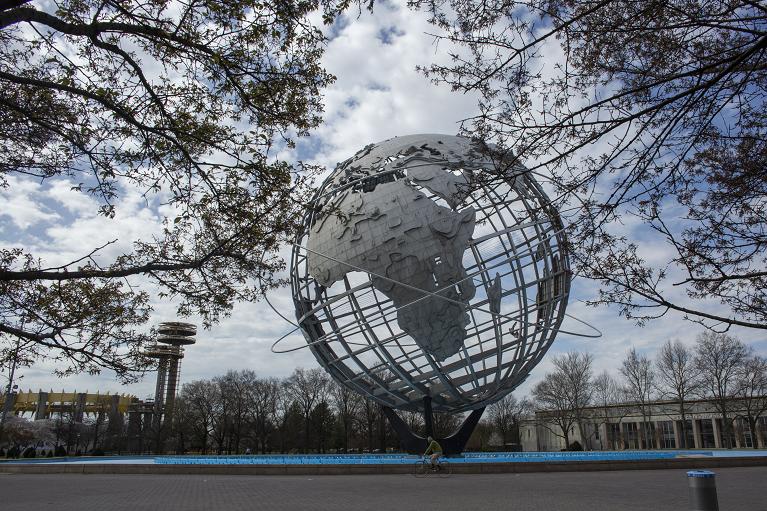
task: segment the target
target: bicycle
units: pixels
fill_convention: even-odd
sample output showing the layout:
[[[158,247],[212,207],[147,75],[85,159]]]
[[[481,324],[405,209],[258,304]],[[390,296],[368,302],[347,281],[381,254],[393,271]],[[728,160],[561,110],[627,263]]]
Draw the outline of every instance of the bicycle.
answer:
[[[423,477],[428,477],[431,475],[436,475],[441,478],[449,477],[452,473],[452,468],[449,459],[442,457],[438,460],[437,469],[432,469],[430,458],[429,456],[423,456],[414,463],[414,470],[413,475],[418,478]]]

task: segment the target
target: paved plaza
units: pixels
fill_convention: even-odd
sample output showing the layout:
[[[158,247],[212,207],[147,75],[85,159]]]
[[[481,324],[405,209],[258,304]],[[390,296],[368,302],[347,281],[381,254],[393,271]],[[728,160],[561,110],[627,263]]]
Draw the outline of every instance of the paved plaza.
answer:
[[[244,476],[150,475],[0,474],[0,508],[4,511],[55,509],[59,511],[136,511],[141,510],[184,511],[295,510],[370,511],[479,510],[550,511],[629,511],[683,511],[688,509],[686,474],[684,470],[647,470],[643,471],[507,474],[455,474],[446,479],[433,478],[417,479],[409,475],[323,476]],[[767,467],[716,469],[721,511],[767,511]]]

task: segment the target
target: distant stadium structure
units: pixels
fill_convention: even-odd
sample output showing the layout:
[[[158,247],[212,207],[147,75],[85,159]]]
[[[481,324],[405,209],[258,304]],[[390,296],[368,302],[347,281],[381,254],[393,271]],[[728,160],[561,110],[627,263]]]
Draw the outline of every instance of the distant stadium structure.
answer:
[[[34,420],[42,420],[66,413],[73,413],[75,422],[82,422],[87,415],[108,414],[125,414],[139,401],[137,397],[129,394],[112,394],[70,392],[41,391],[36,392],[29,391],[10,394],[12,402],[8,404],[8,411],[15,415],[24,416],[28,415]],[[5,409],[5,396],[0,396],[3,403]]]
[[[165,322],[158,325],[156,342],[145,350],[145,356],[158,360],[154,399],[142,400],[133,395],[68,391],[43,391],[9,392],[5,395],[0,395],[0,410],[4,410],[4,416],[17,416],[37,421],[46,420],[63,421],[71,425],[82,424],[86,422],[106,423],[115,428],[122,428],[127,415],[125,447],[127,451],[142,452],[150,448],[159,451],[172,423],[173,410],[180,381],[180,362],[184,355],[184,347],[196,343],[196,326],[190,323],[176,322]],[[149,437],[153,442],[152,447],[148,443]]]

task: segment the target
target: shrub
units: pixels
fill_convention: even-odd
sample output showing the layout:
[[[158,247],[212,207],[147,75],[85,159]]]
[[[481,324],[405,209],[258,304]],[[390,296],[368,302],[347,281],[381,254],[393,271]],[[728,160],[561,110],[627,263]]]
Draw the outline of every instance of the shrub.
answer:
[[[25,458],[35,458],[36,456],[36,451],[34,447],[27,447],[24,451],[22,457]]]
[[[583,451],[583,447],[582,446],[578,441],[573,441],[570,445],[568,449],[570,451]]]

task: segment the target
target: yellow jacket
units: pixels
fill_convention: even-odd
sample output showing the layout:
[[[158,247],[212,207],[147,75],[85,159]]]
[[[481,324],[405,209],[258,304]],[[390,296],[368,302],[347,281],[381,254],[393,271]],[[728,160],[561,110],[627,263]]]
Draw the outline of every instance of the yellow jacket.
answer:
[[[435,440],[432,440],[424,454],[427,455],[432,453],[437,454],[441,454],[442,452],[442,448],[439,443]]]

